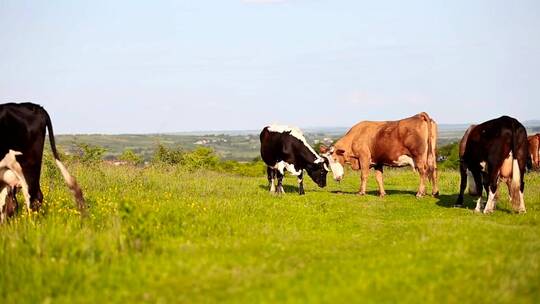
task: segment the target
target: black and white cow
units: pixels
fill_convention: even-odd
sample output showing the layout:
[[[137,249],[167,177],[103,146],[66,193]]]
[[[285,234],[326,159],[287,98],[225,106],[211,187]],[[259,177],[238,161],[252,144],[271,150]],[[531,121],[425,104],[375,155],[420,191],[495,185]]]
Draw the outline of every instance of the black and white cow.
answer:
[[[42,160],[46,132],[48,130],[50,146],[57,165],[66,183],[73,194],[80,210],[85,207],[85,203],[82,192],[74,177],[70,175],[64,164],[60,160],[55,143],[51,120],[46,110],[42,107],[36,104],[30,103],[8,103],[6,104],[0,104],[0,155],[6,155],[10,149],[18,151],[23,154],[16,157],[23,171],[25,180],[28,185],[28,190],[30,197],[32,210],[38,210],[43,200],[43,196],[39,184]],[[13,202],[16,204],[15,196],[13,194]]]
[[[343,168],[339,163],[334,161],[331,157],[322,157],[316,153],[313,149],[307,142],[302,132],[298,128],[279,125],[272,125],[264,128],[260,134],[261,150],[261,156],[267,167],[267,173],[269,184],[270,192],[279,194],[284,192],[282,182],[285,170],[298,177],[299,189],[299,195],[305,194],[303,184],[303,170],[306,170],[308,174],[319,187],[326,187],[326,176],[331,167],[335,179],[339,181],[343,175]],[[277,177],[277,188],[275,187],[274,181]]]
[[[461,177],[460,190],[456,205],[463,206],[463,195],[469,179],[469,193],[474,196],[479,196],[476,206],[475,211],[482,212],[481,199],[484,186],[488,197],[483,213],[491,213],[495,209],[497,189],[499,181],[505,181],[508,186],[513,208],[519,212],[526,212],[523,195],[525,167],[528,155],[528,147],[527,134],[523,125],[515,119],[507,116],[503,116],[477,125],[473,125],[465,133],[460,143],[460,173]]]

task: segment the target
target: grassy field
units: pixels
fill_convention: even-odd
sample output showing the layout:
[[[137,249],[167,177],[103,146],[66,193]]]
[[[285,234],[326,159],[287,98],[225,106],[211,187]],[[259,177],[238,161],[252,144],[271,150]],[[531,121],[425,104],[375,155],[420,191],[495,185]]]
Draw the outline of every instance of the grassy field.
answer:
[[[450,171],[441,173],[441,197],[415,199],[418,177],[408,170],[389,170],[385,172],[387,197],[377,198],[373,175],[368,185],[369,195],[357,197],[358,174],[349,172],[344,181],[339,184],[329,180],[329,187],[321,189],[310,181],[306,182],[306,196],[298,196],[295,178],[286,178],[286,195],[275,197],[267,193],[265,176],[246,177],[208,171],[188,172],[173,168],[140,168],[99,166],[90,168],[72,166],[91,206],[89,218],[81,220],[65,187],[60,180],[41,179],[46,202],[39,214],[21,213],[8,223],[0,226],[0,302],[56,303],[167,302],[336,302],[397,302],[538,303],[540,299],[540,175],[536,173],[526,175],[526,204],[528,213],[524,215],[513,214],[504,194],[494,214],[486,216],[473,213],[473,199],[466,197],[468,209],[450,208],[456,198],[458,174]]]

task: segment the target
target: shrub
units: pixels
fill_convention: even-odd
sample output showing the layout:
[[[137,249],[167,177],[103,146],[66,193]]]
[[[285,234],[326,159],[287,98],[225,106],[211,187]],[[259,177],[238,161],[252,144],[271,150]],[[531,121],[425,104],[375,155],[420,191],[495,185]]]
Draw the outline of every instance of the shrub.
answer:
[[[125,149],[122,154],[118,157],[119,159],[133,165],[138,165],[142,163],[143,161],[142,157],[134,152],[133,150],[129,149]]]
[[[103,147],[97,145],[93,145],[85,143],[77,143],[78,152],[78,156],[74,157],[82,163],[88,165],[93,165],[102,162],[104,154],[107,150]]]
[[[219,163],[220,159],[211,148],[203,147],[197,147],[196,149],[183,155],[183,159],[181,163],[183,166],[189,170],[204,169],[202,168],[211,169],[215,168]]]
[[[438,156],[444,160],[439,164],[439,168],[446,169],[454,169],[454,170],[459,168],[459,144],[457,143],[453,143],[442,146],[438,150]]]
[[[174,149],[169,148],[161,144],[158,144],[157,148],[154,153],[152,159],[152,164],[171,165],[179,164],[182,162],[184,153],[180,148]]]

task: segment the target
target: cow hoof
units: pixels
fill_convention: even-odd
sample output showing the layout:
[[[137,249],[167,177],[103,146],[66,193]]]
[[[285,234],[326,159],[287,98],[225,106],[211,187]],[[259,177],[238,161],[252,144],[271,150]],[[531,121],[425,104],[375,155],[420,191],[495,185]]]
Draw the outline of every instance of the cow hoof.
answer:
[[[489,214],[493,213],[493,210],[492,209],[488,210],[489,209],[484,209],[483,213],[485,214]]]
[[[474,211],[476,213],[482,213],[482,210],[477,208],[475,208]]]
[[[365,192],[362,192],[360,191],[356,194],[360,196],[364,196],[365,194]]]
[[[518,213],[521,214],[525,214],[526,212],[526,210],[525,209],[522,209],[518,210]]]
[[[417,193],[416,196],[416,198],[421,198],[425,195],[421,193]]]
[[[379,193],[379,196],[380,198],[384,198],[386,194],[387,193]]]
[[[432,193],[432,196],[435,197],[439,197],[439,191],[434,192],[436,193]]]

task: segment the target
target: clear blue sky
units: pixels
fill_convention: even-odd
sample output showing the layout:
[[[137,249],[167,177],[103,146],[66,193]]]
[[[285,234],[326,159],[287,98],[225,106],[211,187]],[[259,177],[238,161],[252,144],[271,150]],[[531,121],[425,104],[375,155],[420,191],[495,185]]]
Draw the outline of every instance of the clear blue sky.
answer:
[[[287,123],[303,127],[350,126],[361,120],[391,120],[427,110],[439,123],[480,122],[506,113],[523,121],[540,118],[540,1],[390,1],[290,0],[94,1],[0,1],[0,101],[30,101],[44,105],[51,115],[56,133],[143,133],[206,130],[258,129],[271,122]]]

